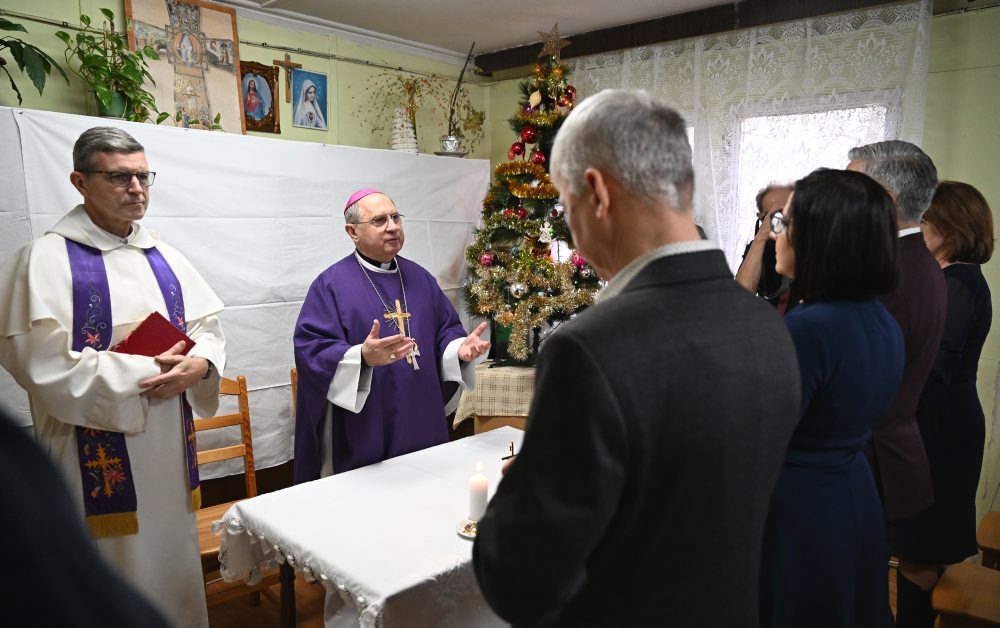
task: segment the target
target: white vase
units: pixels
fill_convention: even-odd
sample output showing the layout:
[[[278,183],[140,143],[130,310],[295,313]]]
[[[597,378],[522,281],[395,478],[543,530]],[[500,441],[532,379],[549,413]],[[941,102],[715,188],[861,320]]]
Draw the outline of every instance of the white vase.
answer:
[[[391,148],[398,151],[414,153],[418,153],[415,132],[407,111],[405,107],[395,109],[392,130]]]

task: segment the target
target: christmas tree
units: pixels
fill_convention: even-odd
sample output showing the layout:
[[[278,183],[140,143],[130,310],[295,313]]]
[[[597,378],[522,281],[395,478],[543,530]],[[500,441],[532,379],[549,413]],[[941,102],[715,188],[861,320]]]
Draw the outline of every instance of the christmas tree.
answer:
[[[520,84],[522,95],[518,110],[509,122],[516,138],[508,153],[508,161],[497,165],[494,180],[483,201],[482,226],[476,231],[474,242],[465,250],[469,278],[465,293],[469,312],[492,318],[498,326],[510,327],[508,354],[517,362],[530,363],[542,326],[554,326],[592,304],[600,279],[583,258],[571,249],[570,233],[557,200],[559,194],[550,181],[547,160],[558,128],[573,107],[576,91],[567,81],[568,68],[560,62],[560,49],[570,42],[559,37],[557,24],[550,33],[539,32],[543,39],[542,60],[532,66],[532,76]]]

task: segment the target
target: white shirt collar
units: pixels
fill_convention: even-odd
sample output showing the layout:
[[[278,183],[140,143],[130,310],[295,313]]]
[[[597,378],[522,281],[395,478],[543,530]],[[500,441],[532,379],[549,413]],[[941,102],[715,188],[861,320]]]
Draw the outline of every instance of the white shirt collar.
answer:
[[[356,249],[354,254],[359,263],[365,268],[374,272],[394,274],[396,273],[399,266],[398,259],[395,268],[388,269],[392,262],[385,263],[377,266],[372,264],[363,258]]]
[[[921,230],[919,226],[913,227],[899,230],[898,237],[900,238],[920,232]]]
[[[609,280],[606,286],[597,294],[596,301],[601,302],[617,296],[648,264],[662,257],[712,250],[719,250],[719,245],[709,240],[692,240],[666,244],[650,250],[635,258],[613,277]]]

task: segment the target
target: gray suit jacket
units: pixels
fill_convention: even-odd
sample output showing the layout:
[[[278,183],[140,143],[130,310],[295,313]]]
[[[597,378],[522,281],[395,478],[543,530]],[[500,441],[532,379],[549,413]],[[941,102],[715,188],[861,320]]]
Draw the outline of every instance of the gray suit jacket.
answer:
[[[756,626],[760,544],[768,506],[799,411],[799,386],[796,353],[783,323],[772,308],[743,289],[734,280],[722,254],[718,250],[669,256],[650,263],[618,296],[594,306],[553,333],[541,352],[533,401],[522,449],[481,520],[474,548],[474,569],[487,600],[500,616],[518,626],[638,626],[671,624],[681,626]]]

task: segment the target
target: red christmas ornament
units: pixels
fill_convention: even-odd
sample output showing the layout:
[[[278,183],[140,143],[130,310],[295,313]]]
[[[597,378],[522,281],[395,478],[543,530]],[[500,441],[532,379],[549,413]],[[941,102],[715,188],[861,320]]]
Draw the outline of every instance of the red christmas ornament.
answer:
[[[522,220],[527,218],[528,214],[527,210],[522,206],[520,206],[513,211]]]
[[[580,256],[577,252],[574,251],[571,257],[571,263],[578,269],[582,269],[586,265],[586,261],[584,257]]]
[[[510,209],[506,209],[501,213],[505,216],[509,217],[514,215],[514,211]]]
[[[568,85],[565,89],[566,94],[571,101],[575,100],[577,92],[576,88],[572,85]]]
[[[523,155],[525,151],[525,145],[521,142],[516,142],[512,144],[509,152],[513,153],[515,156],[519,156]]]
[[[546,161],[546,157],[543,152],[536,148],[532,150],[530,155],[531,161],[535,164],[539,165],[543,165]]]
[[[483,267],[487,267],[491,265],[493,260],[492,254],[488,252],[484,252],[479,258],[479,262]]]
[[[522,142],[527,143],[534,143],[537,138],[538,131],[537,127],[529,124],[522,128],[520,134]]]
[[[567,108],[572,106],[572,99],[565,94],[560,96],[557,102],[559,106],[563,107],[567,107]]]
[[[559,210],[554,207],[550,210],[550,216],[553,218],[557,218],[561,215],[560,214]]]
[[[507,156],[509,161],[513,161],[516,157],[517,156],[514,152],[512,148],[508,150]]]

